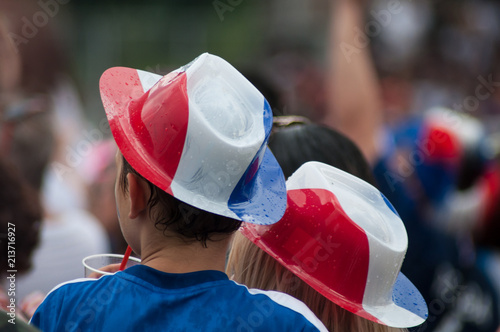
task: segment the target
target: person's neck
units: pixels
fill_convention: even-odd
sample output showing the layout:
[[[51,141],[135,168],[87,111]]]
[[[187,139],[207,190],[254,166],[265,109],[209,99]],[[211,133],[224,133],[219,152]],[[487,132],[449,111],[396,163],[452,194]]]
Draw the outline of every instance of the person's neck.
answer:
[[[172,273],[184,273],[208,270],[216,270],[224,272],[225,268],[226,254],[230,240],[228,236],[224,238],[213,241],[207,241],[207,247],[204,247],[199,241],[195,241],[187,243],[183,240],[175,236],[166,237],[162,234],[162,238],[155,241],[142,242],[141,257],[142,264],[163,272]]]

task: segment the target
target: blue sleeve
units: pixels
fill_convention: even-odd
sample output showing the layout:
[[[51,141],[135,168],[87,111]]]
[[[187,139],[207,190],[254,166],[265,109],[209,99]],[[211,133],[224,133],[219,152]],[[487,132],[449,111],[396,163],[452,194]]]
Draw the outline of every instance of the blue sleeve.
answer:
[[[30,324],[37,327],[43,331],[53,331],[56,324],[59,319],[60,307],[60,301],[58,301],[60,291],[54,291],[49,294],[38,307],[30,321]]]

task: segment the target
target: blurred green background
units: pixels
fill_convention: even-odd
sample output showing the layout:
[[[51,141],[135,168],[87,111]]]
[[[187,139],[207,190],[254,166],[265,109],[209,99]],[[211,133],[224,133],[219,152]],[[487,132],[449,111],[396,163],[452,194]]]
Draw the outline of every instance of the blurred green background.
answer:
[[[73,77],[81,95],[87,117],[96,124],[103,116],[98,90],[98,80],[103,71],[112,66],[124,66],[151,71],[163,74],[187,63],[203,52],[208,52],[221,56],[241,70],[251,72],[264,58],[284,45],[314,50],[316,54],[321,55],[326,31],[325,20],[316,19],[324,16],[325,1],[284,1],[236,0],[204,1],[198,0],[156,1],[81,1],[73,0],[65,4],[59,4],[59,11],[43,29],[50,29],[65,50],[69,73]],[[39,1],[34,7],[23,14],[28,18],[41,8]]]

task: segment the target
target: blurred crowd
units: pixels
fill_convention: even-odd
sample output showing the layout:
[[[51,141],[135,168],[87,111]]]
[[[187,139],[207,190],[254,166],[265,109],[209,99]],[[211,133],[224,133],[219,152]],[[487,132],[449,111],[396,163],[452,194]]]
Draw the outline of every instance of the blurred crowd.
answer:
[[[392,203],[405,223],[410,244],[402,270],[422,293],[429,307],[429,319],[415,331],[497,331],[500,320],[500,2],[491,0],[384,0],[282,1],[250,4],[223,13],[212,7],[207,10],[216,18],[223,14],[228,20],[251,10],[252,15],[261,15],[263,29],[268,31],[253,58],[237,59],[242,71],[267,98],[275,116],[300,115],[317,124],[335,129],[355,142],[369,163],[377,186]],[[34,1],[2,1],[0,5],[1,44],[0,49],[0,127],[1,169],[0,214],[2,253],[2,280],[6,270],[4,235],[8,223],[16,223],[18,277],[16,296],[28,320],[44,296],[59,283],[84,276],[81,261],[86,256],[103,252],[124,253],[127,246],[119,227],[114,195],[116,145],[111,139],[108,122],[90,120],[85,97],[74,68],[79,66],[61,35],[54,6],[45,7]],[[53,0],[60,12],[85,6],[80,3],[63,5]],[[270,140],[271,150],[284,148]],[[212,45],[208,52],[218,54],[218,48]],[[167,62],[159,65],[168,68],[176,66]],[[190,7],[204,6],[193,0]]]

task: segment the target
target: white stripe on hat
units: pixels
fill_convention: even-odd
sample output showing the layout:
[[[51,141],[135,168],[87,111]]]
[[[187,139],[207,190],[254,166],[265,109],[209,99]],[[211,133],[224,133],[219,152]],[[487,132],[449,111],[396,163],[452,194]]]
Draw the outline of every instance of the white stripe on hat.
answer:
[[[145,92],[152,88],[151,87],[159,81],[163,76],[156,74],[140,70],[137,70],[137,73],[144,91]]]
[[[371,314],[385,324],[394,327],[407,327],[416,326],[421,324],[426,320],[421,317],[410,311],[398,306],[394,303],[390,303],[390,304],[378,307],[368,307],[363,306],[366,312]]]
[[[233,68],[220,72],[220,68],[226,67],[216,63],[226,61],[216,56],[210,56],[203,54],[200,58],[186,69],[187,81],[187,92],[189,100],[189,119],[187,133],[181,159],[171,185],[173,195],[183,201],[188,196],[192,202],[193,192],[202,193],[197,195],[198,207],[202,208],[208,203],[212,212],[234,218],[238,218],[234,212],[229,209],[227,203],[236,186],[247,169],[239,169],[237,165],[250,164],[265,139],[264,115],[264,98],[260,92],[238,72]],[[225,155],[235,155],[234,160],[228,160],[214,154],[218,149],[213,148],[214,144],[221,144],[221,139],[226,142]],[[235,109],[234,116],[221,118],[218,110],[221,106],[226,109]],[[214,95],[215,90],[229,92],[224,94]],[[236,112],[242,107],[246,107],[245,111]],[[234,131],[234,128],[242,128],[246,130]],[[241,100],[230,96],[239,96]],[[190,143],[196,140],[196,144]]]

